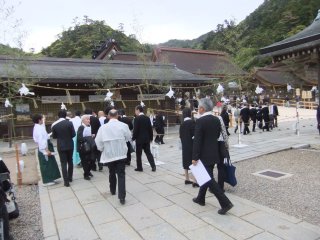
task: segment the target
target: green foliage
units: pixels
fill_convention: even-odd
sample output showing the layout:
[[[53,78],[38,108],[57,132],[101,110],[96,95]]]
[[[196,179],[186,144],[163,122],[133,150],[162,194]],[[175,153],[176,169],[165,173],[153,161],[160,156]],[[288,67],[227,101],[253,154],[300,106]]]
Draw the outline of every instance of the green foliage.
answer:
[[[146,45],[141,45],[134,35],[126,36],[123,32],[123,26],[121,25],[119,26],[119,30],[113,30],[110,26],[106,25],[104,21],[98,21],[90,19],[86,16],[84,16],[83,22],[79,23],[77,19],[74,20],[74,26],[66,30],[59,34],[58,39],[54,42],[48,47],[42,50],[42,54],[43,54],[49,57],[55,57],[86,58],[91,58],[92,54],[92,51],[99,42],[111,38],[115,39],[120,46],[123,52],[127,52],[134,51],[138,51],[149,47]]]
[[[10,55],[8,56],[21,55],[25,53],[21,50],[17,48],[13,48],[7,45],[0,44],[0,55]]]
[[[256,66],[263,66],[271,63],[271,58],[259,58],[259,49],[291,36],[297,33],[310,25],[315,18],[320,5],[320,0],[265,0],[263,4],[260,6],[244,20],[237,25],[234,20],[225,20],[223,24],[218,24],[216,29],[204,35],[205,38],[192,40],[171,40],[162,45],[174,47],[189,47],[193,48],[197,47],[206,50],[215,50],[227,52],[234,60],[237,65],[245,70],[249,70]]]

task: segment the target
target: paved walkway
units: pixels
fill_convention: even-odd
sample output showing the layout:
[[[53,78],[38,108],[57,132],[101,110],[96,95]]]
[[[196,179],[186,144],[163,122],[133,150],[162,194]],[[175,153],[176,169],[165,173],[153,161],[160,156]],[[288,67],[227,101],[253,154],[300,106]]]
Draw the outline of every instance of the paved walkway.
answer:
[[[282,213],[227,193],[235,206],[226,216],[217,215],[219,205],[213,194],[207,193],[206,206],[202,207],[192,202],[192,198],[197,195],[198,189],[184,185],[184,179],[181,164],[181,153],[177,148],[177,135],[172,133],[166,140],[166,144],[160,146],[160,160],[166,163],[157,167],[157,172],[151,172],[150,166],[144,165],[144,173],[134,171],[135,162],[133,158],[133,166],[126,168],[126,186],[127,190],[126,205],[121,205],[117,197],[110,194],[108,186],[108,171],[95,172],[92,181],[84,181],[82,175],[82,169],[76,168],[73,181],[70,188],[63,187],[62,183],[55,186],[47,187],[39,186],[44,235],[45,239],[82,239],[86,240],[101,239],[217,239],[269,239],[295,239],[299,240],[320,239],[320,228]],[[245,148],[239,148],[231,147],[231,155],[233,159],[238,161],[289,148],[295,145],[303,143],[319,144],[320,139],[313,125],[315,120],[302,120],[301,132],[300,137],[295,136],[291,127],[293,122],[283,122],[281,128],[269,133],[254,133],[243,138],[243,143],[250,145]],[[238,143],[235,134],[231,138],[231,145]]]
[[[163,239],[167,240],[174,239],[229,239],[275,239],[320,240],[320,228],[282,213],[230,194],[226,193],[235,206],[226,216],[217,215],[219,205],[213,194],[207,193],[206,206],[202,207],[192,202],[192,198],[196,196],[198,189],[184,184],[184,180],[181,160],[181,153],[177,148],[177,128],[171,128],[165,140],[166,144],[160,146],[160,158],[165,164],[158,166],[157,172],[152,172],[149,166],[145,165],[142,173],[134,171],[135,163],[134,157],[131,166],[126,168],[126,186],[127,190],[126,205],[121,205],[117,197],[110,194],[108,183],[108,172],[106,168],[101,172],[93,172],[94,176],[91,181],[83,180],[82,169],[75,168],[73,181],[70,188],[63,187],[62,183],[44,188],[40,182],[39,187],[43,228],[45,239],[77,240],[112,239]],[[250,158],[290,148],[303,143],[320,144],[320,138],[315,128],[315,119],[307,117],[301,121],[301,133],[299,137],[295,135],[292,129],[293,122],[286,122],[293,117],[283,115],[283,121],[280,121],[280,128],[268,133],[259,131],[250,135],[242,136],[242,143],[249,146],[242,148],[233,147],[237,142],[237,136],[233,134],[230,139],[231,143],[231,157],[233,161],[240,161]],[[1,148],[3,153],[9,149]],[[28,143],[29,148],[34,146]],[[144,155],[143,161],[147,160]]]

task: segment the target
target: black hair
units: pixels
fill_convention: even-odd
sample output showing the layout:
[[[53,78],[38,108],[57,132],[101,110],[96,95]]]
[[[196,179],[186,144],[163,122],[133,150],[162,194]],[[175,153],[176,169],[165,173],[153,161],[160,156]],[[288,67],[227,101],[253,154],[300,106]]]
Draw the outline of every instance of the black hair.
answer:
[[[189,108],[184,108],[182,112],[183,118],[190,117],[191,119],[191,109]]]
[[[106,114],[104,115],[108,115],[110,110],[114,109],[114,107],[112,106],[107,106],[105,109],[104,113]]]
[[[76,110],[75,112],[75,116],[81,116],[81,111],[80,110]]]
[[[43,117],[41,114],[34,114],[32,117],[32,119],[33,123],[38,124],[39,122]]]
[[[138,111],[141,112],[141,113],[145,111],[144,110],[142,106],[140,105],[139,105],[135,107],[136,110],[140,110]]]
[[[92,109],[85,109],[84,114],[89,114],[90,116],[93,112]]]
[[[59,110],[58,115],[59,118],[66,118],[67,114],[67,111],[65,110]]]

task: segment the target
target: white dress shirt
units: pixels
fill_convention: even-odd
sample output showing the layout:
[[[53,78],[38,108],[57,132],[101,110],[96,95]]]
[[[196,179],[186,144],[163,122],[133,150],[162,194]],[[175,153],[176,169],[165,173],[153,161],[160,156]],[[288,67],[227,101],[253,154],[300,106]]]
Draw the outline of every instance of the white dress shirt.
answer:
[[[72,122],[75,132],[77,132],[79,127],[80,127],[81,123],[82,122],[80,117],[78,116],[73,117],[75,118],[70,119],[70,122]]]
[[[100,127],[97,134],[95,140],[97,147],[101,152],[100,162],[103,163],[113,162],[114,161],[127,158],[127,150],[128,150],[126,142],[131,141],[131,133],[127,124],[121,122],[116,119],[110,119],[108,123]]]

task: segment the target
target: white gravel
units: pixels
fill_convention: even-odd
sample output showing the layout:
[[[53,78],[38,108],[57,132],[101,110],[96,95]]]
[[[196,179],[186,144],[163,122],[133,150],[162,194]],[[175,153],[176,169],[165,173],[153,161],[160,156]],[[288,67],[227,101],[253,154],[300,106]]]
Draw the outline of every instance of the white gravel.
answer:
[[[236,174],[239,185],[233,188],[227,184],[226,191],[236,195],[280,211],[304,220],[310,223],[320,226],[320,210],[319,206],[320,192],[320,149],[300,149],[298,150],[291,150],[279,152],[240,162],[234,164],[237,168]],[[270,169],[293,174],[293,176],[279,181],[271,180],[257,176],[251,174],[265,169]]]
[[[10,220],[10,234],[14,240],[42,240],[43,238],[40,204],[38,186],[36,185],[24,185],[20,187],[16,186],[16,193],[17,201],[19,208],[20,212],[20,216],[16,219]]]

